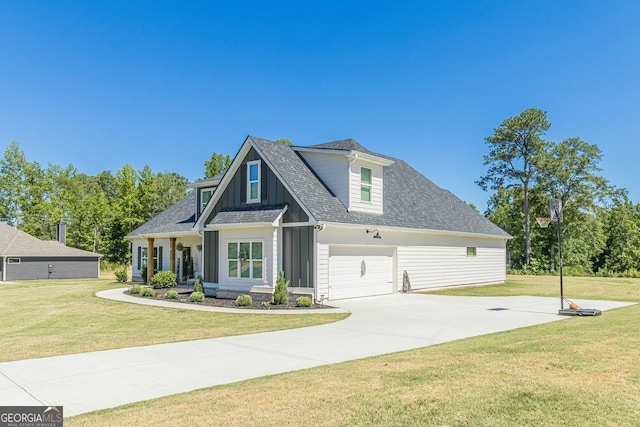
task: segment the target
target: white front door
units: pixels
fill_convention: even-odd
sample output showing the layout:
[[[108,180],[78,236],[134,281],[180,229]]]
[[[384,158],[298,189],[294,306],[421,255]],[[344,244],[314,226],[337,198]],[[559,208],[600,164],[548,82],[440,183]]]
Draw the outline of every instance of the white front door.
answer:
[[[329,300],[333,300],[378,295],[393,293],[393,250],[385,248],[331,247],[329,258]]]

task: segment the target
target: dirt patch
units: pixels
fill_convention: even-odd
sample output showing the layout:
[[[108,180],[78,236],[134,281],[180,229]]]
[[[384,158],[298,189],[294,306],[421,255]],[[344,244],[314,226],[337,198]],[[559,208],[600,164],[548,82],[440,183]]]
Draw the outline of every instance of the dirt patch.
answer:
[[[138,294],[132,294],[128,290],[123,293],[140,298],[151,298],[178,303],[217,307],[223,307],[239,309],[283,310],[299,310],[320,309],[335,308],[324,304],[313,304],[309,307],[299,307],[295,305],[295,300],[290,301],[286,304],[277,304],[272,303],[266,304],[254,300],[250,306],[236,306],[235,300],[231,299],[214,298],[206,296],[204,302],[197,303],[191,302],[189,298],[191,293],[193,292],[193,288],[175,287],[170,288],[157,289],[154,290],[155,294],[153,297],[143,297]],[[178,294],[175,299],[168,299],[164,296],[171,290],[175,290]]]

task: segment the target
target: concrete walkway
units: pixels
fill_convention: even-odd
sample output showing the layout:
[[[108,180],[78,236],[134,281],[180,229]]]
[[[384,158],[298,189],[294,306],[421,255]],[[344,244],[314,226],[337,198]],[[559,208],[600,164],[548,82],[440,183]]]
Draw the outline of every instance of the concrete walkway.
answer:
[[[567,317],[557,315],[559,298],[523,297],[460,297],[408,294],[395,294],[383,296],[340,301],[340,307],[353,313],[347,320],[330,324],[283,331],[130,348],[0,363],[0,405],[63,405],[65,415],[69,416],[124,404],[262,376],[308,368],[432,345],[449,341],[561,320]],[[575,301],[583,307],[607,310],[631,304],[609,301]]]

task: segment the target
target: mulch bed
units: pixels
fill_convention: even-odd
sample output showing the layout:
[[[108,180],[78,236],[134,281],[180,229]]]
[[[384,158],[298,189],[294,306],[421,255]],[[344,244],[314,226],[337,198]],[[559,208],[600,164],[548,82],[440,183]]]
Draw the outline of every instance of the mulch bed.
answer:
[[[171,302],[208,306],[223,307],[241,309],[281,310],[299,310],[318,309],[335,308],[327,305],[313,304],[309,307],[296,307],[295,300],[290,301],[286,304],[275,304],[271,303],[265,307],[259,302],[255,301],[249,306],[236,306],[234,299],[223,299],[219,298],[205,297],[204,302],[198,303],[191,302],[189,298],[191,293],[193,292],[193,288],[175,287],[171,288],[155,289],[155,297],[142,297],[138,294],[132,294],[127,290],[125,293],[138,298],[153,298]],[[165,295],[169,290],[174,290],[178,292],[177,298],[173,299],[166,299]]]

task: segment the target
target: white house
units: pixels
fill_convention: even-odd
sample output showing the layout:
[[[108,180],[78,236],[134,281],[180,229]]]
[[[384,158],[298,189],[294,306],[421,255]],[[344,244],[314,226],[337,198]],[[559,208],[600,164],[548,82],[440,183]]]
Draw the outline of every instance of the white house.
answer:
[[[345,140],[305,147],[290,146],[250,136],[244,142],[228,170],[214,179],[193,184],[194,192],[129,235],[133,243],[134,275],[146,264],[147,255],[153,249],[156,269],[180,269],[179,276],[184,276],[184,252],[176,249],[177,241],[182,249],[189,246],[194,268],[186,276],[203,276],[207,294],[227,298],[248,292],[268,299],[272,295],[279,270],[283,270],[293,293],[331,300],[392,293],[403,290],[403,278],[408,276],[412,289],[504,282],[506,273],[505,252],[509,235],[448,191],[441,189],[403,161],[369,151],[354,140]]]

